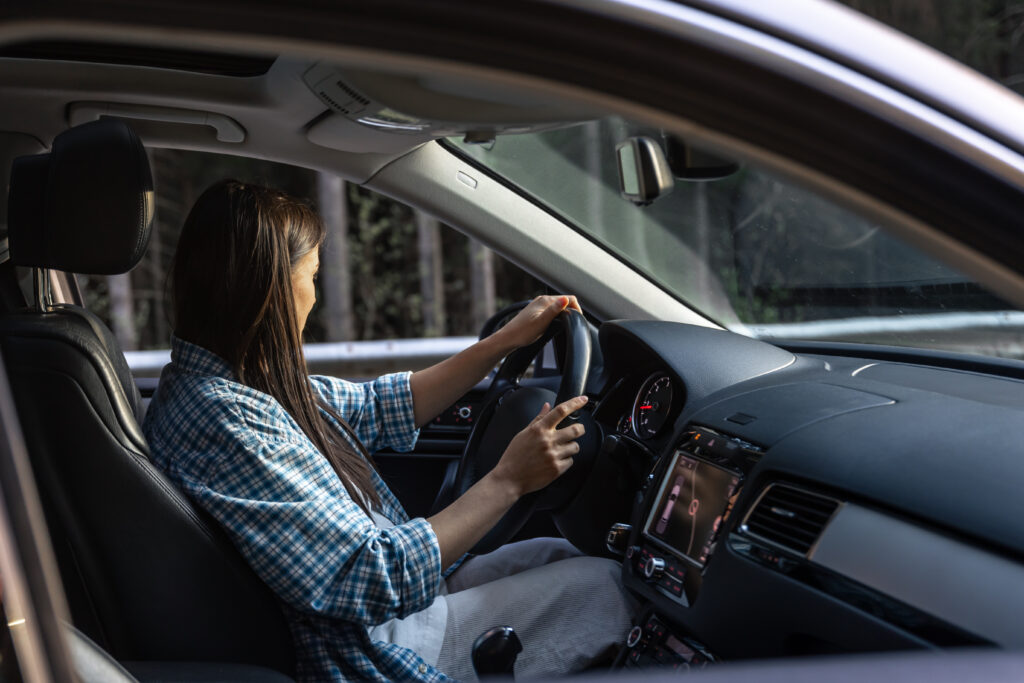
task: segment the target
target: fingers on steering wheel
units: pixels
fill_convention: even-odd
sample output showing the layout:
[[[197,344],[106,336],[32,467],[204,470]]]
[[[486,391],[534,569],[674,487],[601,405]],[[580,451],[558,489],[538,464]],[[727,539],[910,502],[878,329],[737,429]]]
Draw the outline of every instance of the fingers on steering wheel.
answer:
[[[552,428],[556,426],[572,413],[580,409],[587,403],[588,398],[585,394],[577,397],[570,399],[552,408],[548,413],[540,418],[545,421],[545,425]]]
[[[577,423],[557,430],[556,434],[560,441],[565,442],[573,442],[585,434],[585,427],[581,424]]]
[[[559,460],[570,460],[581,450],[577,441],[569,441],[559,447],[558,456],[557,456]]]

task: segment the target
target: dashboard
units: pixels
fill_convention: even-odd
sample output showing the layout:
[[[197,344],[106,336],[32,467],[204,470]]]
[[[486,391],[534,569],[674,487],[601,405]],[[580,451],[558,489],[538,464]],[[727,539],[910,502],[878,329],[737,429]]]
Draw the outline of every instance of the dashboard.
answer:
[[[614,530],[608,537],[609,548],[622,555],[623,581],[647,606],[623,653],[621,665],[687,668],[719,660],[966,646],[1023,647],[1024,637],[1016,623],[1024,608],[1024,441],[1019,434],[1024,411],[1024,365],[906,350],[801,346],[789,350],[722,331],[665,322],[615,321],[602,325],[599,335],[602,367],[587,387],[599,396],[592,415],[605,437],[584,492],[593,522]]]

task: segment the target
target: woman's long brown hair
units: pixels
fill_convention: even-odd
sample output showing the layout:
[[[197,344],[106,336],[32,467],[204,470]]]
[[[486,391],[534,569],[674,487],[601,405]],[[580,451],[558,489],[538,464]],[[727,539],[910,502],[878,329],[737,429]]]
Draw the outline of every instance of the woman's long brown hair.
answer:
[[[317,398],[310,386],[294,304],[291,271],[303,257],[321,245],[325,232],[321,219],[311,208],[286,194],[264,187],[226,180],[211,186],[200,196],[185,221],[178,244],[172,272],[172,292],[175,336],[213,352],[230,364],[239,382],[274,397],[331,464],[354,501],[362,507],[379,507],[380,500],[372,484],[372,464],[364,448],[361,456],[328,422],[329,415],[359,444],[352,430],[336,411]]]

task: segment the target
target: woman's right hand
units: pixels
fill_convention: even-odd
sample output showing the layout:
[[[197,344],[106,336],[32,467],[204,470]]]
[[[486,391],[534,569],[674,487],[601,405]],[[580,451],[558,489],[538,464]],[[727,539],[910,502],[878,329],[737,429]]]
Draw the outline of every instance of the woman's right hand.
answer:
[[[522,495],[544,488],[573,465],[573,456],[581,450],[575,440],[584,434],[584,426],[578,423],[559,429],[558,425],[568,416],[586,404],[587,396],[579,396],[551,408],[546,403],[538,416],[512,439],[496,466],[453,503],[428,519],[437,537],[443,567],[447,567],[473,547],[501,518]]]
[[[576,440],[585,433],[584,425],[577,423],[559,429],[558,425],[567,417],[585,405],[588,400],[586,396],[580,396],[564,402],[552,408],[546,403],[536,418],[513,438],[490,475],[510,485],[517,498],[545,487],[570,468],[573,463],[573,456],[581,450]]]

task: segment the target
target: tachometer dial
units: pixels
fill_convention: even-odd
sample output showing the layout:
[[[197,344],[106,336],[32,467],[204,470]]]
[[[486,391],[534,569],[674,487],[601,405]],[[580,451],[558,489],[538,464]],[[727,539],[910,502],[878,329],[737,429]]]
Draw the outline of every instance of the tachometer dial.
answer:
[[[671,379],[665,373],[655,373],[646,379],[637,395],[632,412],[632,421],[634,432],[640,439],[648,439],[654,437],[662,427],[667,419],[672,403],[673,388]]]

